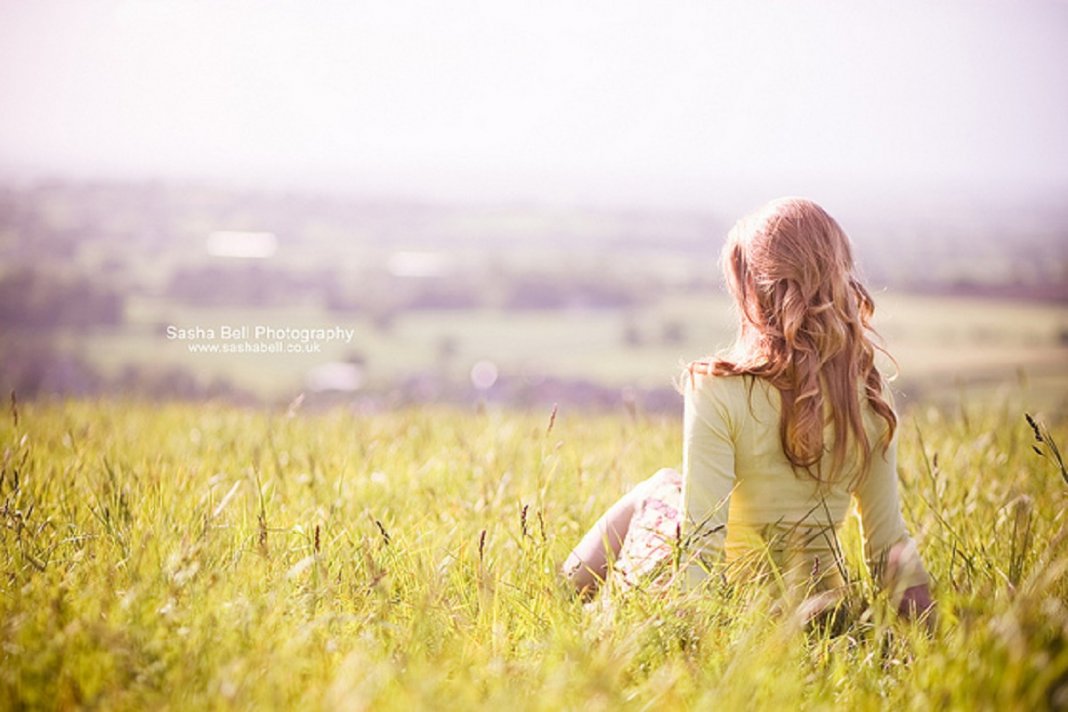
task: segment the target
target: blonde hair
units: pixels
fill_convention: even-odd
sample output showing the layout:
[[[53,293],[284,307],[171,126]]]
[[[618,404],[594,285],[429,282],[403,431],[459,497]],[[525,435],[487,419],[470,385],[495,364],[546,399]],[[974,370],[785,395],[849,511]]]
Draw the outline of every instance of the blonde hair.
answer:
[[[740,327],[735,344],[726,355],[688,364],[691,382],[695,372],[720,376],[748,374],[769,381],[781,394],[780,438],[784,452],[791,464],[823,484],[835,479],[845,468],[851,439],[859,446],[861,461],[857,476],[862,476],[870,462],[871,446],[864,425],[858,387],[863,382],[867,404],[887,422],[884,453],[898,424],[896,414],[883,395],[883,380],[874,362],[874,349],[884,350],[870,338],[874,302],[856,275],[849,238],[835,220],[815,202],[793,197],[776,199],[738,222],[729,234],[720,259],[728,286],[740,313]],[[829,403],[834,435],[830,472],[823,472],[825,398]]]

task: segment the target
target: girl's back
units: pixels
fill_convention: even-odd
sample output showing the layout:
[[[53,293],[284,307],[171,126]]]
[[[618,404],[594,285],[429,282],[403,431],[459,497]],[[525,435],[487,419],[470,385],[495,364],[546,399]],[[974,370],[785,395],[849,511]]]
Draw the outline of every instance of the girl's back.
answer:
[[[770,572],[766,564],[774,562],[788,582],[824,588],[842,583],[839,573],[840,554],[835,533],[847,515],[855,493],[869,559],[874,565],[895,544],[909,539],[899,512],[896,473],[896,440],[883,452],[887,423],[870,408],[863,407],[865,429],[874,451],[865,471],[861,471],[862,457],[849,457],[850,465],[828,483],[798,471],[784,453],[780,438],[781,398],[779,391],[763,379],[750,376],[714,376],[695,373],[685,392],[683,507],[695,539],[703,543],[695,553],[706,557],[724,547],[729,574],[751,578],[755,570]],[[833,442],[834,430],[828,421],[824,441]],[[690,579],[704,575],[696,563]],[[863,403],[863,387],[858,386],[857,397]]]

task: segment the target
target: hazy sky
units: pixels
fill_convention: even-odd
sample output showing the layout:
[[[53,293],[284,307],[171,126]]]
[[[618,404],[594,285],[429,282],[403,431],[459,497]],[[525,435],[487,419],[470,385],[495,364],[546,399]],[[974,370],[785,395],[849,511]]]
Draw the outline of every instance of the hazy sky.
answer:
[[[957,189],[1068,194],[1068,2],[834,2],[593,2],[570,0],[237,2],[230,0],[166,2],[0,0],[0,169],[10,173],[180,177],[446,197],[704,205],[715,192],[752,191],[765,195],[887,186],[923,192]]]

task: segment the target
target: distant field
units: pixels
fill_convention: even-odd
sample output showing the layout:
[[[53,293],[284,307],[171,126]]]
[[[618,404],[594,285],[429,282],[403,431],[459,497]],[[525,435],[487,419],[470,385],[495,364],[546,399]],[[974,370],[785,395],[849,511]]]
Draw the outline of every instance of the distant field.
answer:
[[[368,387],[383,387],[405,375],[426,372],[465,382],[474,362],[485,359],[495,362],[502,378],[552,376],[586,379],[602,384],[651,388],[668,386],[679,362],[708,353],[731,342],[735,321],[725,296],[673,296],[641,309],[509,312],[493,310],[407,312],[400,315],[388,330],[380,330],[363,317],[327,313],[316,307],[297,305],[287,309],[253,310],[193,309],[145,299],[130,299],[127,326],[118,331],[64,336],[65,348],[86,354],[103,371],[114,373],[130,362],[156,368],[170,364],[185,367],[205,381],[220,377],[269,398],[285,398],[303,390],[306,370],[324,361],[357,357],[364,361]],[[878,294],[876,325],[900,365],[901,384],[928,394],[967,388],[986,393],[1002,384],[1017,384],[1022,376],[1050,407],[1062,405],[1068,373],[1068,310],[1063,305],[940,297]],[[329,345],[321,355],[248,355],[192,354],[179,342],[168,342],[160,333],[160,324],[213,327],[262,323],[281,326],[344,326],[357,330],[351,345]]]
[[[192,395],[240,390],[271,402],[310,391],[309,371],[334,360],[361,364],[363,393],[378,403],[382,394],[429,393],[474,400],[468,385],[473,364],[488,360],[500,375],[486,399],[514,397],[517,383],[529,394],[561,387],[553,379],[582,380],[587,402],[608,402],[621,388],[668,389],[680,363],[715,351],[730,342],[735,324],[726,298],[716,291],[718,248],[736,216],[713,208],[695,211],[624,209],[528,204],[438,204],[342,195],[240,191],[205,185],[61,181],[0,188],[0,288],[0,386],[14,385],[22,394],[125,392]],[[1068,314],[1064,230],[1068,219],[1060,202],[1040,203],[1031,211],[988,205],[953,211],[945,205],[890,215],[881,206],[857,206],[847,221],[863,271],[872,284],[891,285],[891,292],[877,294],[879,327],[899,362],[903,398],[933,402],[967,396],[986,400],[1007,386],[1028,388],[1043,408],[1068,409]],[[326,344],[318,354],[204,354],[163,338],[168,323],[182,328],[266,325],[286,327],[342,326],[356,330],[352,344]],[[218,236],[268,235],[270,249],[253,257],[218,249]],[[664,389],[646,398],[658,408],[671,404]],[[908,295],[922,293],[986,295],[980,299]],[[412,311],[424,305],[450,305],[466,310]],[[543,311],[504,310],[520,306],[552,307]],[[569,304],[597,305],[602,308],[557,309]],[[250,305],[245,309],[188,305]]]

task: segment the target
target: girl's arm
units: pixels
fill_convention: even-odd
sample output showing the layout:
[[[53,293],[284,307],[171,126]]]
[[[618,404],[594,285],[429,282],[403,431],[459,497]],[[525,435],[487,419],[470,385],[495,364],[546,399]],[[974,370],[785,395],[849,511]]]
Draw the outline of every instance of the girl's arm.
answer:
[[[886,589],[902,615],[912,618],[930,612],[927,619],[932,621],[934,605],[930,592],[930,580],[915,542],[910,535],[901,513],[896,460],[897,440],[896,435],[884,453],[878,445],[873,449],[869,471],[854,493],[860,518],[866,558],[874,577]]]
[[[730,495],[735,483],[735,460],[733,430],[725,378],[698,374],[691,380],[686,373],[683,431],[683,501],[682,522],[684,538],[688,545],[684,575],[684,583],[690,587],[700,584],[707,576],[706,565],[721,558],[725,539]]]

